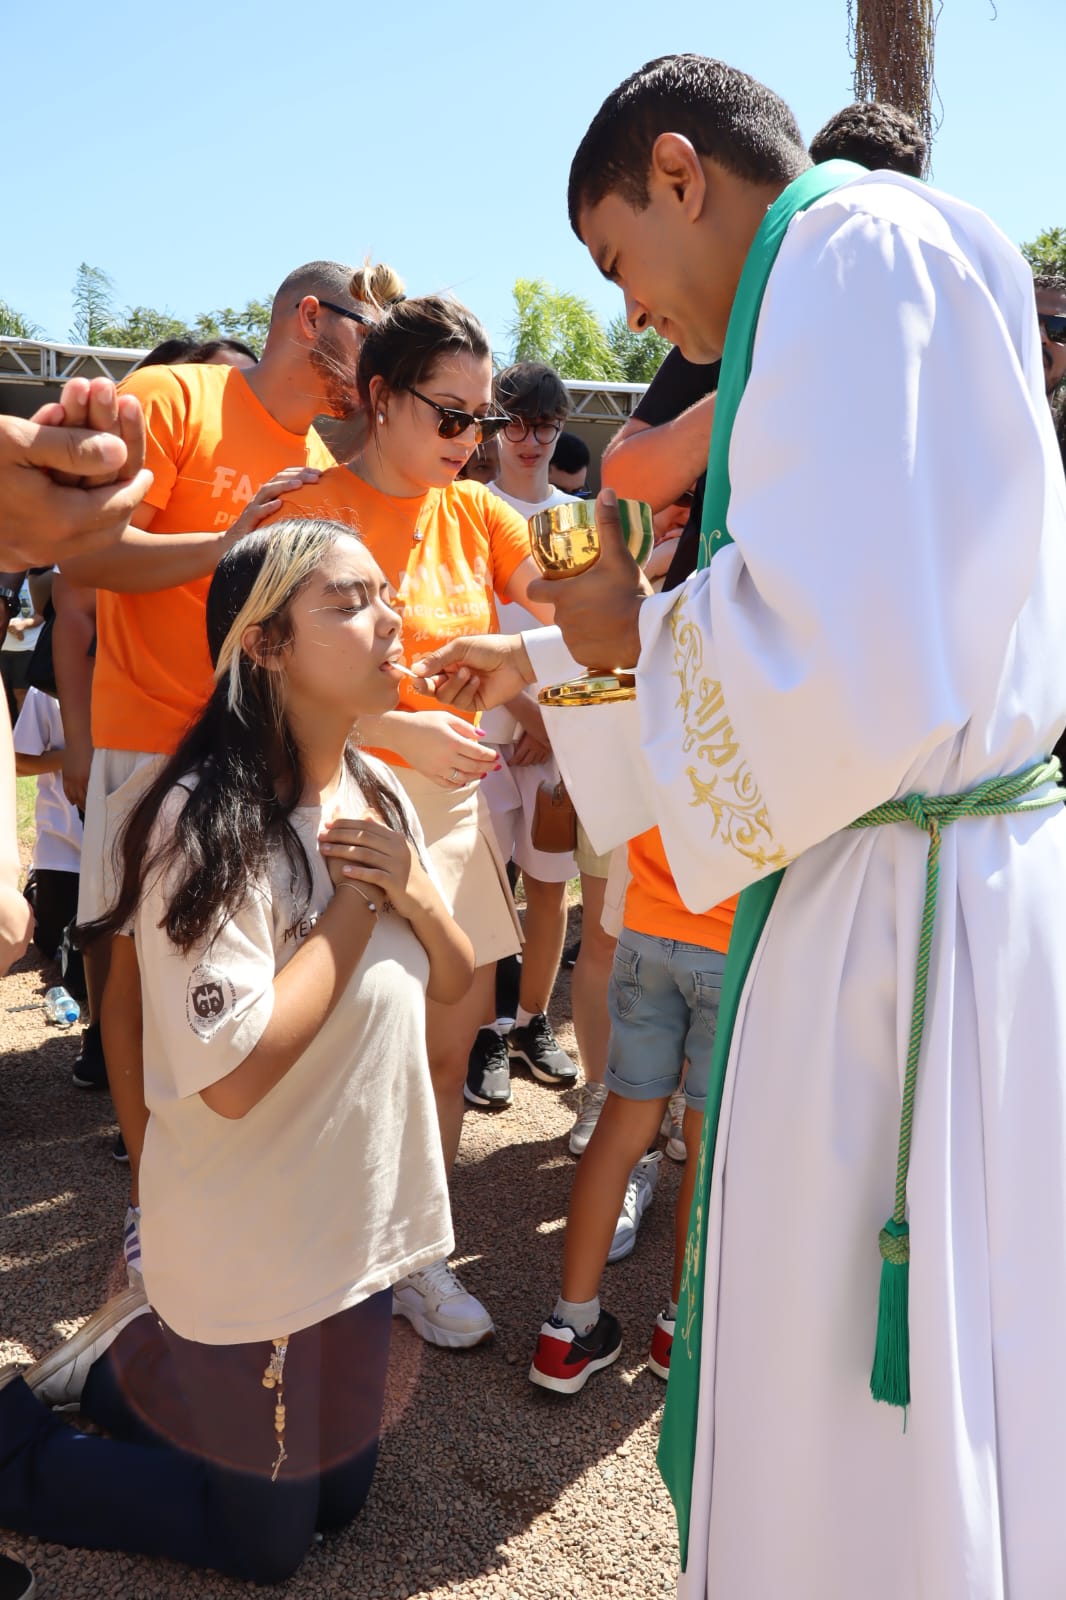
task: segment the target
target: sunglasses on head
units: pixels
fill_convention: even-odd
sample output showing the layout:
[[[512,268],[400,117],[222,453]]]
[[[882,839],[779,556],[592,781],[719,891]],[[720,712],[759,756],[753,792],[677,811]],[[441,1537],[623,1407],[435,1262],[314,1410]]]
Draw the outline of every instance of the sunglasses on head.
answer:
[[[437,432],[440,437],[446,439],[454,439],[474,427],[476,443],[495,438],[511,419],[505,415],[478,416],[466,411],[441,405],[413,388],[407,391],[439,413]]]
[[[1038,322],[1049,341],[1059,344],[1066,343],[1066,315],[1051,315],[1038,313]]]
[[[319,298],[319,305],[346,319],[368,327],[374,325],[374,319],[362,313]]]

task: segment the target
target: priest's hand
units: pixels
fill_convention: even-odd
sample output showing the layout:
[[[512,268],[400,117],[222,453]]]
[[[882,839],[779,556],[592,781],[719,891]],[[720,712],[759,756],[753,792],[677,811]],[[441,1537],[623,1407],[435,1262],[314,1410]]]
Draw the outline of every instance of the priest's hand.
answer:
[[[422,691],[460,709],[488,710],[515,698],[534,680],[534,674],[521,635],[505,636],[485,635],[458,638],[414,664],[412,669],[423,681],[419,686]]]
[[[615,492],[604,488],[596,501],[596,518],[601,554],[593,566],[580,574],[562,579],[539,579],[529,585],[529,599],[554,606],[554,619],[572,656],[584,666],[592,668],[633,667],[640,654],[639,612],[645,598],[652,592],[626,546],[619,520]]]

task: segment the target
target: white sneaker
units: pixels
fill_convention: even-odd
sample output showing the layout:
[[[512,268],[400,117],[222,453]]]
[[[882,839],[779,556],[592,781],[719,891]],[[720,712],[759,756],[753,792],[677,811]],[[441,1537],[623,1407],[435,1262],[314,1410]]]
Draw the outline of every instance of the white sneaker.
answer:
[[[23,1373],[26,1383],[42,1402],[56,1409],[75,1407],[80,1400],[90,1368],[110,1346],[121,1331],[135,1318],[150,1310],[143,1288],[127,1288],[109,1301],[66,1341]]]
[[[686,1104],[683,1090],[678,1088],[670,1098],[668,1106],[664,1115],[660,1131],[667,1139],[665,1154],[673,1161],[683,1163],[688,1158],[683,1132],[683,1120]]]
[[[643,1215],[651,1202],[658,1179],[662,1155],[662,1150],[654,1150],[645,1155],[633,1168],[628,1183],[621,1211],[607,1259],[608,1263],[617,1262],[632,1253]]]
[[[123,1251],[129,1286],[133,1288],[143,1288],[142,1258],[140,1236],[140,1209],[129,1206],[125,1217],[123,1236]]]
[[[598,1120],[608,1092],[604,1083],[586,1082],[582,1087],[578,1113],[569,1135],[569,1148],[571,1155],[580,1156],[587,1146]]]
[[[405,1316],[424,1340],[447,1348],[466,1348],[482,1343],[494,1333],[493,1321],[479,1300],[465,1291],[447,1260],[441,1260],[398,1281],[393,1288],[393,1315]]]

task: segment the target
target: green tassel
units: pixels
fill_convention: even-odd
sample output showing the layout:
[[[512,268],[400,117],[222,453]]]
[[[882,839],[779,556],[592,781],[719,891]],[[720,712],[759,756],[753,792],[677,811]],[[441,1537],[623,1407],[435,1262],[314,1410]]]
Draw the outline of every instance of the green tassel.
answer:
[[[876,1343],[870,1386],[873,1399],[904,1408],[910,1403],[908,1296],[909,1288],[909,1225],[890,1218],[878,1237],[882,1259]]]

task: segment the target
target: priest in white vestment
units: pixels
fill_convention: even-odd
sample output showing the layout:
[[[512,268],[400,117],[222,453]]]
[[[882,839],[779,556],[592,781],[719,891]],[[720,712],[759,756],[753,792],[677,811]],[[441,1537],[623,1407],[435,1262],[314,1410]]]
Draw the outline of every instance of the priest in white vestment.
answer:
[[[1044,761],[1066,723],[1066,487],[1046,405],[1030,269],[981,212],[912,180],[885,173],[855,176],[791,218],[769,272],[728,450],[728,535],[707,567],[669,595],[646,597],[603,503],[604,555],[586,575],[542,587],[562,629],[511,642],[459,641],[427,662],[443,693],[490,703],[523,681],[572,677],[576,662],[636,667],[637,709],[614,736],[629,741],[629,832],[657,823],[685,903],[701,911],[788,863],[743,985],[730,1047],[702,1230],[706,1257],[691,1506],[680,1591],[683,1600],[1046,1600],[1066,1595],[1066,830],[1061,806],[957,821],[943,831],[906,1196],[910,1223],[908,1409],[876,1403],[869,1390],[881,1267],[877,1239],[891,1206],[930,836],[907,822],[850,830],[852,821],[894,797],[955,795]],[[806,165],[798,130],[776,97],[721,64],[685,56],[650,65],[609,98],[574,159],[570,216],[598,264],[623,289],[631,327],[655,325],[697,361],[721,352],[741,270],[762,216]],[[597,815],[604,762],[593,739],[567,736],[564,774],[585,824]]]

